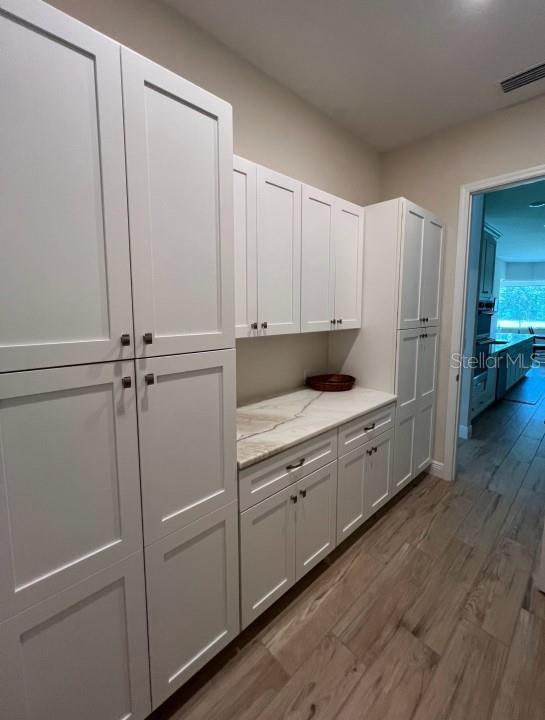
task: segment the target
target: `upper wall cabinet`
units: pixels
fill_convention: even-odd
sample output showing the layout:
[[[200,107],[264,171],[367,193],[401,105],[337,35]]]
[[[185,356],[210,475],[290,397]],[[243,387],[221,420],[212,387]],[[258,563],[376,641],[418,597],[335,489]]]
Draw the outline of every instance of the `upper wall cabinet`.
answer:
[[[128,230],[119,45],[98,33],[51,8],[47,4],[2,0],[0,23],[2,110],[0,145],[4,181],[0,195],[0,231],[2,254],[0,265],[0,371],[4,371],[122,359],[133,356]]]
[[[298,181],[258,165],[257,172],[257,269],[258,317],[259,328],[265,335],[296,333],[300,332],[300,283],[301,261],[301,185]]]
[[[440,321],[441,273],[444,229],[442,223],[430,213],[408,201],[403,201],[401,213],[401,253],[400,294],[398,324],[398,329],[409,329],[425,325],[438,325]]]
[[[133,296],[137,355],[161,355],[225,348],[234,345],[232,147],[232,112],[229,104],[139,55],[122,48],[122,67],[133,284]]]
[[[484,300],[489,300],[493,299],[494,293],[494,288],[495,266],[497,246],[497,240],[489,231],[485,230],[482,235],[480,260],[479,279],[479,299]]]
[[[235,259],[235,327],[236,337],[249,337],[257,334],[258,324],[257,291],[257,261],[256,190],[257,168],[255,164],[234,155],[234,171],[233,178],[234,200],[234,237]]]
[[[326,330],[360,328],[361,324],[363,231],[363,208],[311,187],[304,185],[302,191],[302,257],[301,328],[303,332]]]

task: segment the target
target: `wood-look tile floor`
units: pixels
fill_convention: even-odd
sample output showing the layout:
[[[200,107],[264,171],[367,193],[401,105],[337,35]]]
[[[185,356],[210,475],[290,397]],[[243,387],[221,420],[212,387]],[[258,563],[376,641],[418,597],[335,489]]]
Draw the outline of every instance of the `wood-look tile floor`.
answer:
[[[155,713],[152,720],[251,720],[258,719],[425,720],[541,720],[545,717],[545,597],[533,587],[531,576],[541,539],[545,502],[545,397],[535,406],[502,401],[487,409],[474,423],[474,437],[460,446],[458,481],[450,484],[426,474],[309,575]]]

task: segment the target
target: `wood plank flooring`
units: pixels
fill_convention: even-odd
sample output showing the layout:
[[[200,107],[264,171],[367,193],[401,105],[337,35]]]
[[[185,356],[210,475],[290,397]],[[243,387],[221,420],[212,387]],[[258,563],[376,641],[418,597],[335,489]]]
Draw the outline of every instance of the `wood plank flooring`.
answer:
[[[152,720],[334,720],[542,720],[545,716],[545,597],[532,585],[532,574],[541,540],[545,503],[545,397],[535,406],[504,401],[494,404],[475,421],[473,437],[460,446],[458,481],[450,484],[426,474],[314,570],[152,715]],[[545,370],[539,370],[545,386]]]

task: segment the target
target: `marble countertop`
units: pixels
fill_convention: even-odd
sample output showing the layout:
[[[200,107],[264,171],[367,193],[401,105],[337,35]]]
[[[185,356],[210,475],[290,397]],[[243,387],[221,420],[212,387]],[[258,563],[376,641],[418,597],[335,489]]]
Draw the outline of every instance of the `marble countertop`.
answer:
[[[306,388],[237,408],[237,460],[239,469],[247,467],[359,416],[389,404],[396,400],[396,395],[355,386],[352,390],[345,392],[321,392]]]
[[[503,343],[498,345],[492,344],[490,346],[490,354],[496,355],[507,350],[513,346],[531,339],[535,336],[530,334],[508,333],[496,333],[493,339],[504,341]]]

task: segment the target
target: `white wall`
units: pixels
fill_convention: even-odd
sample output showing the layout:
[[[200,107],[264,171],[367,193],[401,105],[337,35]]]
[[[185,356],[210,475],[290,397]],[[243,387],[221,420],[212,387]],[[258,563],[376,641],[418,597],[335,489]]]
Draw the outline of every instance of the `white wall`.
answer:
[[[460,186],[467,183],[545,163],[545,95],[533,100],[483,116],[475,120],[438,133],[400,149],[391,151],[383,156],[381,190],[383,199],[404,195],[443,218],[447,225],[445,267],[443,293],[443,312],[437,404],[437,419],[434,458],[441,462],[444,458],[445,424],[452,321],[453,286],[455,270],[458,213]]]
[[[335,124],[303,101],[197,28],[171,8],[155,0],[51,0],[51,4],[230,102],[234,112],[234,145],[236,153],[359,204],[367,204],[379,200],[379,155],[361,141]],[[237,341],[237,393],[239,402],[258,396],[290,389],[301,383],[305,371],[319,371],[327,365],[328,334]]]

